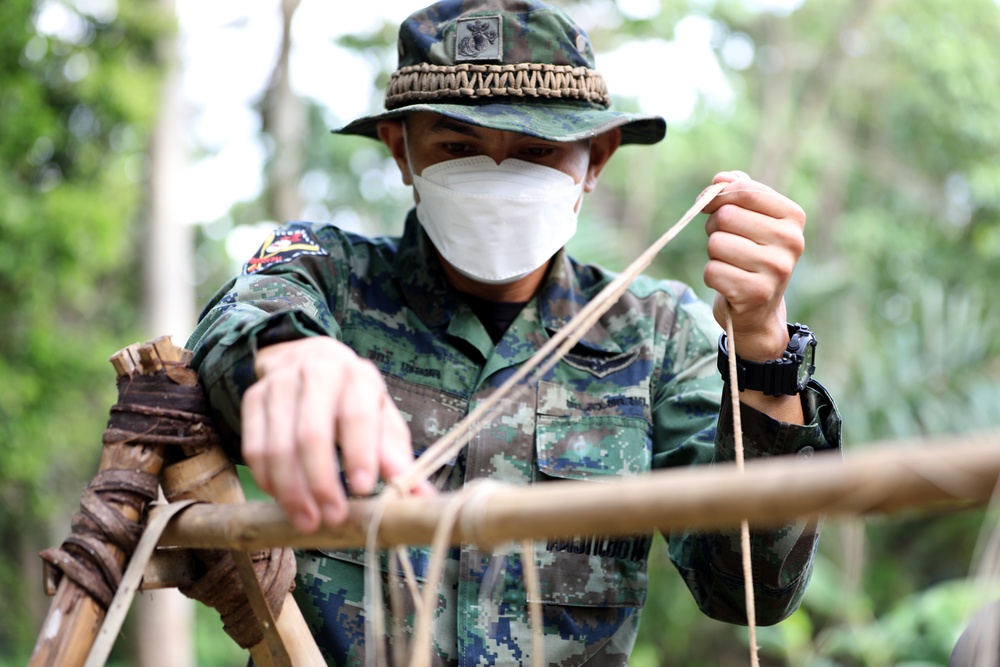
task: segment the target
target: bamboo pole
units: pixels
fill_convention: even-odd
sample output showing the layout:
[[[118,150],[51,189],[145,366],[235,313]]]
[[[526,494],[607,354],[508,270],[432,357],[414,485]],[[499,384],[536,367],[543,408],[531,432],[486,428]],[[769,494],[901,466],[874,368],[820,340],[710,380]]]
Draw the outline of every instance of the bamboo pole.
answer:
[[[265,639],[249,649],[255,664],[261,667],[289,664],[299,667],[325,667],[325,662],[291,592],[286,593],[280,613],[276,619],[271,619],[262,596],[254,597],[254,582],[244,580],[244,587],[258,615],[269,617],[262,623]],[[195,452],[188,458],[169,466],[164,470],[162,481],[165,496],[171,501],[186,499],[202,500],[222,504],[244,504],[246,500],[234,466],[218,446]],[[242,561],[249,563],[249,557],[237,561],[238,566]],[[247,576],[253,577],[252,567]],[[263,609],[258,608],[263,601]],[[256,587],[259,594],[259,583]]]
[[[473,543],[485,548],[510,541],[587,535],[618,536],[660,530],[736,528],[744,517],[757,526],[780,525],[789,521],[930,508],[943,504],[952,509],[990,500],[1000,480],[1000,431],[926,440],[919,446],[881,446],[848,453],[845,461],[832,454],[817,454],[809,458],[779,457],[748,462],[744,474],[728,464],[658,472],[604,483],[563,481],[520,487],[501,486],[480,492],[463,509],[452,535],[452,543]],[[307,535],[295,530],[280,507],[272,503],[250,503],[240,506],[193,506],[175,517],[164,533],[160,546],[255,549],[280,545],[301,548],[363,547],[376,505],[375,500],[352,500],[346,524]],[[402,498],[387,505],[379,527],[379,546],[429,544],[440,516],[450,500],[444,495],[434,498]]]
[[[165,498],[171,502],[189,499],[223,504],[242,503],[246,500],[234,466],[227,458],[219,445],[181,446],[184,458],[173,462],[162,470],[161,483]],[[290,591],[285,594],[280,615],[273,620],[261,593],[248,557],[244,560],[249,566],[248,580],[244,580],[244,587],[255,607],[264,606],[257,616],[266,615],[268,620],[261,623],[265,639],[249,649],[256,665],[260,667],[278,667],[289,664],[298,667],[325,667],[325,662]],[[197,373],[187,366],[187,351],[177,347],[167,338],[159,338],[153,344],[159,359],[167,364],[170,379],[177,384],[193,387],[198,385]]]
[[[179,587],[192,585],[199,575],[204,572],[204,567],[191,550],[185,549],[158,549],[153,555],[144,570],[140,590],[148,591]]]
[[[83,665],[105,617],[106,609],[66,575],[62,576],[29,662],[30,667],[75,667]],[[160,444],[142,444],[113,442],[104,445],[99,466],[101,472],[117,470],[137,471],[158,476],[163,466],[164,445]],[[157,370],[149,349],[134,345],[119,351],[109,359],[117,371],[120,394],[128,391],[127,377]],[[128,522],[138,521],[145,512],[145,503],[135,505],[119,500],[127,491],[110,496],[109,508]],[[110,543],[108,548],[120,566],[126,562],[128,555]]]
[[[109,423],[100,468],[101,472],[112,471],[143,472],[158,479],[168,500],[176,501],[188,499],[225,503],[246,502],[234,467],[224,455],[209,425],[191,420],[185,425],[183,437],[177,429],[170,435],[144,433],[127,436]],[[112,621],[106,609],[68,576],[62,576],[30,663],[31,667],[77,667],[84,665],[106,618]],[[256,664],[262,667],[322,667],[325,663],[302,615],[290,593],[285,591],[280,615],[275,620],[271,615],[248,556],[243,560],[247,570],[244,585],[254,607],[267,620],[262,622],[264,640],[249,649]],[[191,355],[185,350],[175,347],[168,337],[161,337],[149,343],[131,346],[116,353],[110,360],[119,375],[120,401],[129,391],[129,381],[136,375],[162,375],[162,382],[183,386],[186,401],[200,396],[196,373],[187,366]],[[191,581],[204,567],[175,555],[166,566],[154,572],[154,579],[163,574],[178,582]],[[145,503],[126,503],[122,498],[131,495],[128,490],[115,488],[109,495],[111,508],[128,521],[139,522],[146,514]],[[156,380],[137,389],[146,400],[135,409],[141,414],[148,413],[160,399],[165,401],[167,389]],[[120,568],[130,556],[111,544],[107,544]],[[164,467],[167,442],[180,446],[170,457],[172,464]],[[169,418],[185,421],[180,412],[166,412]]]

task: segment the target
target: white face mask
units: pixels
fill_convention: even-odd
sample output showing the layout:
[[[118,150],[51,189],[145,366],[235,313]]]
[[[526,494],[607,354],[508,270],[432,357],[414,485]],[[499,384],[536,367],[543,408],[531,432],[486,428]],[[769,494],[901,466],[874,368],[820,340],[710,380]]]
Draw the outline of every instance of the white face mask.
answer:
[[[474,156],[446,161],[427,167],[420,176],[410,171],[420,200],[417,206],[417,217],[438,251],[460,273],[479,282],[491,284],[511,283],[527,275],[547,262],[575,233],[577,222],[577,205],[583,192],[583,180],[578,184],[567,174],[559,170],[512,158],[497,165],[489,156]]]

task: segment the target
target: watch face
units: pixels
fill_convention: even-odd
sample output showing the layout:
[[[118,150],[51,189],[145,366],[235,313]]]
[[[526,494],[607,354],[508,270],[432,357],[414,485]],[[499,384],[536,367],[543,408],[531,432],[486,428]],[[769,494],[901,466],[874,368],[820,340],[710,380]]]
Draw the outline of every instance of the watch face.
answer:
[[[804,347],[801,351],[802,358],[802,362],[799,366],[797,376],[797,384],[800,391],[805,388],[812,376],[815,370],[815,352],[816,342],[815,338],[810,338]]]

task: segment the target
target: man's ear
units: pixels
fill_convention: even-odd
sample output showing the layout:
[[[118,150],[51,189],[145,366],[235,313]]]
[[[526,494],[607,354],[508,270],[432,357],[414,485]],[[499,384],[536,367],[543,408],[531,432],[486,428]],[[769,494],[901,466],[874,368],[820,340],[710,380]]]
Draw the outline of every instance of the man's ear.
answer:
[[[412,181],[406,154],[405,135],[403,129],[403,120],[383,120],[378,123],[377,128],[378,137],[388,148],[400,171],[404,184],[411,185]]]
[[[598,179],[606,164],[621,144],[621,129],[615,128],[592,139],[590,146],[590,161],[584,185],[585,192],[592,192],[596,186]]]

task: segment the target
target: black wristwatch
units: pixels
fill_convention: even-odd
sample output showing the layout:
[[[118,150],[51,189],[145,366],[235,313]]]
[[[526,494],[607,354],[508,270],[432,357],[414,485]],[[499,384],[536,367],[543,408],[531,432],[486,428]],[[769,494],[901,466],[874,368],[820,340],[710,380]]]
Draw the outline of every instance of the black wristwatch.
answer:
[[[815,348],[818,342],[807,326],[797,323],[788,325],[789,343],[781,358],[761,363],[743,360],[737,354],[737,378],[739,391],[750,390],[760,391],[769,396],[796,395],[806,387],[815,370]],[[729,361],[727,336],[724,331],[719,339],[718,368],[724,379],[729,379]]]

